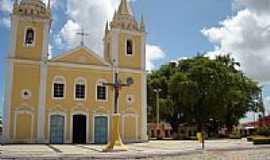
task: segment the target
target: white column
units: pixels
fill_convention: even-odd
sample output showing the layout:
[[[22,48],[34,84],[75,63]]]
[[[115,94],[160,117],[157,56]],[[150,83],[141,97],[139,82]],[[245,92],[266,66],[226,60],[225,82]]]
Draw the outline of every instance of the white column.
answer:
[[[8,60],[6,67],[8,68],[6,68],[5,91],[4,107],[3,110],[3,132],[2,143],[7,143],[9,142],[11,137],[10,136],[10,125],[11,107],[11,101],[13,85],[13,72],[14,68],[13,63],[11,60]]]
[[[48,21],[49,22],[45,23],[43,33],[44,38],[43,41],[43,47],[41,60],[40,69],[40,79],[39,94],[38,113],[38,117],[37,136],[37,142],[40,143],[46,143],[44,133],[45,125],[46,107],[46,95],[47,81],[48,67],[47,63],[48,55],[48,38],[50,26],[50,22]]]
[[[112,29],[112,60],[115,60],[115,64],[113,64],[117,67],[118,67],[119,61],[119,41],[120,31],[117,29]]]
[[[144,72],[146,68],[146,55],[145,52],[146,54],[145,49],[146,49],[145,46],[146,48],[145,43],[145,36],[143,35],[141,39],[141,68]]]
[[[13,60],[9,59],[15,57],[16,44],[17,38],[17,28],[19,19],[15,15],[11,16],[11,35],[9,51],[8,58],[6,61],[5,70],[6,71],[5,78],[5,96],[3,110],[3,137],[2,141],[3,143],[7,143],[9,142],[11,137],[10,134],[10,121],[11,109],[10,111],[11,105],[11,101],[12,93],[13,87],[12,89],[13,83],[13,71],[14,66],[12,61]]]
[[[144,71],[141,76],[141,80],[142,86],[141,85],[142,89],[141,87],[142,92],[141,103],[142,108],[141,109],[141,138],[142,141],[146,141],[148,140],[147,131],[147,89],[146,85],[147,83],[146,78],[146,74]]]
[[[47,68],[48,68],[46,63],[44,62],[42,62],[40,66],[40,78],[39,95],[38,113],[38,118],[37,137],[37,141],[40,143],[44,143],[45,141],[44,131],[45,127],[45,123],[46,105],[46,98],[47,76]]]

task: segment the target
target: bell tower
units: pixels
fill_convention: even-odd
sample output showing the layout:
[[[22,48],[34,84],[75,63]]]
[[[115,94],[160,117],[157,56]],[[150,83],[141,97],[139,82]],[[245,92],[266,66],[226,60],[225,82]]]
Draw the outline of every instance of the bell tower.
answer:
[[[120,67],[125,68],[145,70],[145,27],[143,18],[142,16],[140,25],[138,25],[131,8],[127,0],[122,0],[117,11],[115,11],[112,22],[109,24],[107,21],[105,29],[104,46],[104,56],[106,60],[110,63],[114,62],[114,65]]]
[[[45,118],[45,105],[46,91],[47,71],[48,67],[47,63],[48,57],[48,38],[52,19],[51,18],[50,0],[48,0],[47,6],[40,0],[14,0],[13,10],[11,16],[11,20],[10,47],[6,64],[5,96],[3,116],[3,135],[5,143],[11,142],[14,137],[13,120],[11,117],[15,116],[16,111],[13,106],[19,106],[23,103],[25,103],[29,110],[29,106],[33,106],[36,110],[31,112],[31,114],[36,114],[37,126],[32,128],[33,132],[32,138],[36,140],[36,142],[41,143],[45,142],[44,134]],[[29,90],[27,94],[32,93],[33,97],[26,102],[17,93],[25,89]],[[32,77],[30,82],[28,77]]]
[[[48,47],[48,38],[51,22],[51,17],[50,0],[47,6],[40,0],[22,0],[19,2],[15,0],[13,8],[13,12],[11,16],[11,47],[9,57],[19,59],[34,60],[38,61],[42,60],[47,59]]]

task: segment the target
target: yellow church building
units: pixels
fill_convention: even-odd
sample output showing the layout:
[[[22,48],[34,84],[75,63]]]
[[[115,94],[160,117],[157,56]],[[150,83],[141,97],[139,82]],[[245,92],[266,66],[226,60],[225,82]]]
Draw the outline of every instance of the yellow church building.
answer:
[[[112,83],[114,80],[113,70],[119,74],[119,78],[124,81],[131,76],[135,83],[129,87],[121,88],[120,94],[118,111],[121,115],[120,126],[120,131],[122,139],[126,142],[139,142],[147,140],[147,118],[145,54],[145,29],[143,19],[138,25],[127,1],[128,0],[122,0],[116,13],[115,14],[111,23],[105,26],[104,47],[104,58],[90,49],[82,45],[51,59],[48,58],[48,54],[49,34],[52,21],[52,15],[49,1],[47,5],[40,0],[15,0],[11,17],[11,37],[10,48],[7,59],[6,84],[6,88],[3,119],[3,139],[4,143],[47,143],[58,144],[71,143],[80,144],[89,143],[102,144],[107,143],[110,135],[110,123],[114,108],[114,89],[109,86],[104,85],[104,83]]]

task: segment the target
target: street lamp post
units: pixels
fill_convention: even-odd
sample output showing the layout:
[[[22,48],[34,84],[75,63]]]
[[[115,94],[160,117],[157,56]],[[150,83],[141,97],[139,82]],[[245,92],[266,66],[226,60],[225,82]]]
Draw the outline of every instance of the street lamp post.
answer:
[[[156,94],[156,126],[158,130],[160,123],[160,110],[159,112],[160,108],[159,99],[160,92],[163,90],[161,89],[154,89],[154,91]],[[160,135],[157,135],[157,137],[158,139]]]
[[[114,111],[112,116],[112,120],[110,129],[111,133],[110,140],[108,144],[104,150],[103,150],[104,152],[117,151],[127,151],[127,147],[123,144],[120,134],[120,116],[118,108],[118,101],[121,87],[127,87],[131,86],[134,82],[132,78],[131,77],[127,78],[126,83],[121,83],[118,72],[114,69],[114,65],[113,68],[114,82],[112,83],[103,83],[103,85],[112,87],[114,90]]]
[[[154,91],[156,94],[156,123],[159,124],[160,122],[160,115],[159,111],[160,109],[159,98],[160,92],[163,90],[161,89],[154,89]]]

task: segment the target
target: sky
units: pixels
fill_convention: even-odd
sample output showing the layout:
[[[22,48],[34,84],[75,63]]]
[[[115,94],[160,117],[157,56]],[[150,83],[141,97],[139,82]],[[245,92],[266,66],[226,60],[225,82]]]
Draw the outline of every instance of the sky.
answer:
[[[147,32],[147,42],[146,46],[147,58],[147,69],[152,70],[157,69],[160,65],[172,60],[176,60],[182,58],[195,56],[198,52],[205,53],[210,57],[221,54],[229,53],[242,64],[241,69],[251,78],[259,82],[263,89],[264,101],[267,108],[267,112],[270,113],[270,76],[269,72],[270,64],[270,44],[270,4],[270,0],[190,0],[186,1],[182,0],[130,0],[131,5],[135,16],[138,22],[143,14]],[[75,34],[83,28],[89,34],[84,43],[102,57],[102,41],[106,20],[110,21],[116,8],[121,0],[52,0],[53,22],[50,34],[49,53],[51,57],[56,56],[79,45],[79,37]],[[0,108],[3,104],[4,90],[4,83],[5,59],[8,53],[10,30],[9,14],[11,13],[13,0],[0,0],[0,87]],[[245,121],[254,119],[250,113]]]

